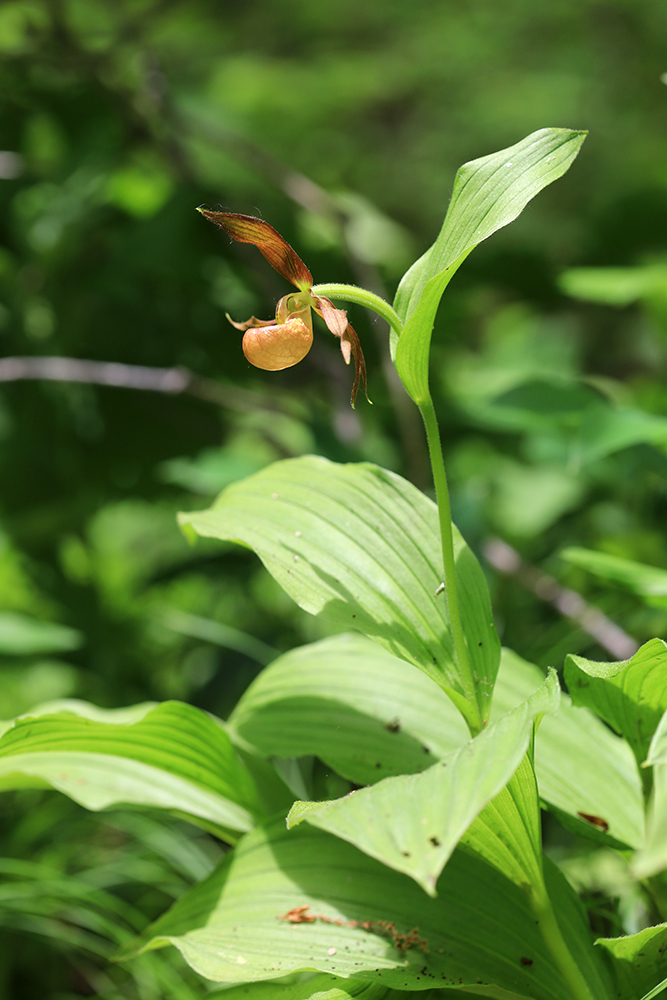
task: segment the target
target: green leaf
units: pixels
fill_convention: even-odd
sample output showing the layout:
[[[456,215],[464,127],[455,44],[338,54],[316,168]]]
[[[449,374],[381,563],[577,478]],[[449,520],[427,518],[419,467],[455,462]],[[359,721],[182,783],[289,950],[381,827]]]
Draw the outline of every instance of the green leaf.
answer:
[[[440,234],[434,244],[410,269],[401,281],[394,302],[394,308],[405,325],[395,350],[395,363],[399,374],[410,395],[419,405],[428,398],[428,357],[431,332],[439,302],[447,284],[465,258],[478,244],[515,219],[530,200],[546,186],[564,174],[575,158],[586,136],[586,132],[550,128],[537,131],[513,146],[465,164],[457,171],[450,203]]]
[[[361,978],[394,989],[460,988],[500,1000],[570,1000],[570,994],[539,933],[524,893],[482,861],[457,850],[440,882],[438,899],[428,898],[413,881],[371,859],[347,843],[305,824],[288,833],[281,821],[247,834],[210,877],[188,892],[119,957],[127,958],[142,950],[174,944],[202,977],[231,984],[272,979],[302,970]],[[602,964],[597,957],[571,891],[557,871],[549,874],[567,942],[580,960],[595,1000],[609,1000],[611,995]]]
[[[415,672],[409,664],[380,650],[376,644],[358,635],[340,635],[295,650],[277,659],[261,673],[242,698],[230,719],[230,735],[236,734],[267,756],[289,757],[315,754],[347,779],[357,784],[373,784],[387,775],[419,771],[467,742],[469,735],[460,716],[446,696],[426,677]],[[535,763],[541,799],[577,832],[611,845],[640,848],[644,839],[644,809],[637,765],[629,746],[587,709],[574,707],[564,694],[558,714],[544,718],[537,733]],[[492,721],[527,699],[544,680],[543,671],[504,649],[491,712]],[[608,825],[608,834],[583,819],[582,815],[602,817]]]
[[[112,709],[104,709],[87,702],[77,699],[62,698],[42,703],[30,708],[29,712],[22,714],[19,718],[33,718],[44,715],[53,715],[59,713],[66,713],[100,722],[119,724],[129,724],[139,721],[158,703],[152,702],[138,703],[128,707]],[[18,719],[0,720],[0,736],[15,726]]]
[[[655,996],[651,989],[660,981],[667,977],[667,923],[646,928],[635,934],[616,938],[599,938],[595,944],[607,951],[612,958],[613,971],[617,982],[617,988],[614,995],[621,1000],[648,1000],[648,996]]]
[[[651,604],[664,607],[667,603],[667,570],[609,554],[577,547],[570,547],[561,551],[560,556],[566,561],[581,568],[603,580],[619,583]]]
[[[362,631],[392,653],[419,667],[455,699],[465,698],[454,659],[444,600],[435,595],[443,577],[437,508],[434,503],[401,477],[368,463],[339,465],[314,455],[279,462],[224,491],[210,510],[179,515],[180,523],[205,536],[237,541],[254,549],[273,577],[304,610],[317,614],[343,628]],[[499,660],[499,642],[494,628],[487,585],[477,560],[455,528],[455,551],[461,605],[466,608],[464,627],[483,710],[490,701]]]
[[[667,645],[663,640],[656,638],[646,643],[628,660],[610,663],[590,661],[580,656],[568,655],[565,666],[565,677],[573,702],[590,708],[618,733],[627,740],[640,764],[646,760],[651,739],[667,706]]]
[[[252,779],[238,758],[226,732],[205,712],[180,702],[166,702],[151,709],[136,722],[100,722],[66,712],[19,719],[0,739],[0,788],[5,790],[39,784],[55,788],[90,810],[99,810],[118,803],[157,807],[174,811],[228,839],[229,831],[244,832],[252,827],[261,811]]]
[[[553,670],[536,693],[462,747],[421,773],[388,778],[373,786],[353,792],[341,799],[322,803],[296,802],[288,816],[288,828],[305,821],[350,842],[366,853],[394,869],[410,876],[430,895],[436,895],[436,881],[460,839],[478,814],[505,786],[521,762],[529,743],[535,718],[557,710],[560,691],[556,674]]]
[[[63,652],[77,649],[83,644],[83,636],[79,631],[51,622],[43,621],[18,612],[1,612],[0,617],[0,655],[19,656]]]
[[[235,733],[265,755],[284,758],[315,755],[348,780],[358,784],[372,784],[386,776],[418,772],[469,740],[468,728],[448,697],[431,679],[360,634],[343,634],[295,649],[274,660],[247,689],[229,719],[229,733],[234,739]]]
[[[611,733],[596,715],[584,708],[573,706],[568,695],[562,695],[559,713],[544,718],[537,732],[535,751],[535,766],[540,796],[557,815],[577,832],[603,842],[635,848],[641,847],[644,841],[644,808],[638,768],[632,752],[625,741]],[[504,649],[491,714],[492,720],[527,697],[543,676],[540,670],[509,650]],[[585,816],[601,818],[607,826],[608,834],[590,821]]]

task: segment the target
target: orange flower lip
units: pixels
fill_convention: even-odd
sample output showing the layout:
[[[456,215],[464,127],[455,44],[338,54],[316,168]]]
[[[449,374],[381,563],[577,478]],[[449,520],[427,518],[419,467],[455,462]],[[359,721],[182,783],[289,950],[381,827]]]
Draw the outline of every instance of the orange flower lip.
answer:
[[[301,319],[297,318],[281,324],[249,328],[243,337],[242,348],[246,359],[256,367],[264,370],[275,371],[281,370],[294,366],[306,356],[312,346],[313,336],[312,330]]]

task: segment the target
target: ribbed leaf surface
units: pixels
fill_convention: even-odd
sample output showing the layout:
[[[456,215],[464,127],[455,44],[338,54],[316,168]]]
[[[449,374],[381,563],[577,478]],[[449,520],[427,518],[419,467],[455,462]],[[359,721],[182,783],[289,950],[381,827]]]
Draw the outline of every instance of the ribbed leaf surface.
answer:
[[[456,851],[440,881],[438,899],[428,898],[412,880],[381,865],[345,842],[304,824],[289,833],[282,822],[249,833],[209,878],[187,893],[121,956],[128,957],[139,949],[174,944],[194,968],[206,978],[229,983],[274,979],[293,971],[311,970],[375,981],[393,989],[423,990],[435,987],[459,988],[499,999],[570,1000],[570,994],[545,947],[523,893],[483,861]],[[608,1000],[611,996],[603,967],[594,953],[583,913],[562,876],[551,871],[549,888],[568,942],[581,965],[596,1000]]]
[[[174,810],[226,836],[229,829],[242,833],[252,828],[261,811],[252,779],[238,757],[225,731],[205,712],[182,703],[167,702],[149,710],[140,720],[132,724],[99,722],[69,713],[20,718],[0,739],[0,789],[24,787],[37,781],[63,792],[88,809],[98,810],[117,803],[130,803]]]
[[[296,802],[288,817],[288,827],[305,821],[344,839],[385,864],[412,877],[429,895],[435,895],[437,880],[460,839],[473,821],[490,801],[499,794],[519,766],[529,744],[536,716],[557,711],[560,693],[556,674],[553,670],[540,688],[526,701],[441,761],[418,774],[393,777],[330,802]]]
[[[309,456],[277,463],[224,491],[210,510],[180,515],[180,521],[201,535],[240,542],[254,549],[275,579],[302,608],[346,628],[363,632],[389,651],[419,667],[461,702],[464,691],[454,661],[443,596],[435,597],[443,576],[437,507],[415,487],[398,476],[370,464],[338,465],[319,457]],[[488,589],[478,562],[459,534],[455,531],[456,566],[469,653],[478,682],[477,697],[482,719],[487,717],[499,659],[499,645],[492,618]]]
[[[229,719],[230,733],[235,732],[267,756],[288,757],[316,755],[348,780],[358,784],[372,784],[387,776],[418,772],[469,740],[469,733],[462,718],[448,697],[431,679],[361,635],[343,634],[292,650],[272,662],[247,689]]]

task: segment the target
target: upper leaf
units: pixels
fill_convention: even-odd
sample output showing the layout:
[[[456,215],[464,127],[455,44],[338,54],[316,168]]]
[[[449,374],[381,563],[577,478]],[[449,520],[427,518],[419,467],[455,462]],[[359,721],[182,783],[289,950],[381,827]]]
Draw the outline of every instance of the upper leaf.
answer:
[[[320,457],[310,456],[276,463],[224,491],[210,510],[179,515],[180,521],[202,535],[238,541],[254,549],[271,574],[301,607],[342,627],[363,632],[391,652],[416,665],[443,687],[464,713],[468,705],[454,659],[444,600],[435,595],[443,578],[438,516],[435,504],[404,479],[369,463],[338,465]],[[465,608],[464,625],[472,667],[476,674],[479,713],[484,720],[488,715],[500,652],[486,581],[475,557],[455,528],[455,558],[461,605]]]
[[[20,788],[37,783],[50,785],[90,810],[99,810],[114,804],[129,803],[173,810],[230,840],[229,831],[244,832],[251,829],[261,812],[254,783],[237,755],[226,732],[207,713],[180,702],[166,702],[148,710],[138,722],[101,722],[68,712],[20,718],[0,739],[0,789]]]
[[[409,393],[417,403],[423,403],[428,396],[428,357],[431,332],[440,299],[447,284],[462,262],[475,246],[515,219],[530,200],[546,186],[564,174],[575,158],[587,133],[565,129],[549,128],[537,131],[513,146],[465,164],[457,172],[450,204],[440,233],[434,244],[409,270],[400,283],[393,305],[405,326],[398,342],[393,340],[397,370]]]

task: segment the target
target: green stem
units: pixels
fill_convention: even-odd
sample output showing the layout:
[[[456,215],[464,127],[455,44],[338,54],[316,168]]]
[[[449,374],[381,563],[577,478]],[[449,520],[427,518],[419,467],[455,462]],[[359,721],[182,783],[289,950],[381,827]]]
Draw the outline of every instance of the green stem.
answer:
[[[363,288],[352,285],[331,283],[313,286],[310,291],[315,296],[324,296],[361,305],[372,310],[385,319],[390,326],[400,335],[403,329],[400,319],[390,304],[379,296]]]
[[[444,571],[445,596],[455,657],[466,703],[465,709],[457,702],[459,708],[463,711],[472,736],[480,732],[483,725],[479,709],[475,682],[469,659],[468,650],[461,618],[458,594],[449,492],[437,420],[432,400],[429,395],[428,401],[419,406],[425,426],[438,508]]]
[[[539,899],[535,893],[531,899],[531,907],[536,918],[544,941],[550,953],[554,959],[569,988],[573,1000],[593,1000],[590,990],[564,939],[556,919],[552,904],[545,890],[539,895]]]

